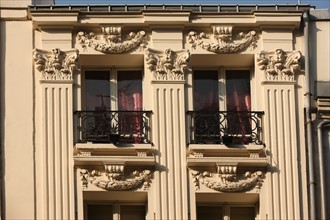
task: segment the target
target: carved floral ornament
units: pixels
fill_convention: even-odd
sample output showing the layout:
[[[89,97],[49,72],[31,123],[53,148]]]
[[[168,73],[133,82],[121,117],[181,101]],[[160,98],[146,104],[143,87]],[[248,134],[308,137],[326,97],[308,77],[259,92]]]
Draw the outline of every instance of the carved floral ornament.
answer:
[[[253,173],[247,172],[241,176],[236,174],[237,169],[237,165],[218,165],[218,173],[213,173],[206,171],[203,172],[195,171],[192,174],[194,183],[195,183],[196,190],[200,190],[200,183],[207,187],[214,190],[222,192],[243,192],[251,190],[255,188],[259,190],[262,185],[264,175],[261,171],[257,171]]]
[[[109,26],[102,26],[102,34],[96,34],[93,32],[88,33],[83,31],[78,32],[77,37],[77,41],[82,47],[85,52],[88,47],[92,48],[97,51],[107,54],[118,54],[128,52],[138,47],[145,48],[146,44],[146,35],[145,31],[134,32],[130,32],[127,37],[127,40],[121,42],[121,27]]]
[[[277,49],[273,52],[260,51],[257,55],[257,65],[259,69],[264,71],[266,80],[273,81],[294,81],[295,75],[303,71],[301,69],[302,55],[300,51],[285,52],[281,49]]]
[[[105,171],[101,171],[93,170],[90,172],[89,170],[85,169],[80,170],[81,179],[83,187],[83,189],[87,189],[89,183],[90,183],[102,189],[110,191],[116,191],[135,190],[142,187],[145,191],[149,188],[151,176],[151,171],[149,170],[138,171],[136,170],[132,172],[127,175],[125,175],[124,169],[124,165],[116,165],[118,164],[111,165],[105,164]]]
[[[147,48],[145,53],[146,65],[149,70],[154,73],[155,80],[184,80],[184,74],[191,71],[190,64],[190,55],[189,51],[185,50],[175,52],[170,49],[166,49],[163,51],[158,51]]]
[[[33,50],[33,56],[35,64],[37,70],[42,73],[42,80],[69,80],[73,79],[73,75],[74,71],[79,72],[79,51],[75,49],[68,51],[62,51],[57,48],[49,51],[38,49]]]
[[[258,38],[256,31],[251,31],[245,34],[246,33],[241,32],[237,35],[233,35],[232,31],[233,27],[231,26],[212,26],[213,38],[213,43],[211,37],[203,32],[199,33],[192,31],[188,33],[188,41],[191,45],[192,49],[196,49],[196,46],[198,46],[205,50],[216,53],[221,54],[232,53],[236,53],[241,51],[251,46],[253,49],[257,47],[256,43]]]

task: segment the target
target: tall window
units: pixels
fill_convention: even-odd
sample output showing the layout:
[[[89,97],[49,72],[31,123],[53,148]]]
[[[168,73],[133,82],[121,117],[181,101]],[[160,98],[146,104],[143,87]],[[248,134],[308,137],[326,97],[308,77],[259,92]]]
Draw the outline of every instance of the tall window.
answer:
[[[87,204],[87,220],[110,220],[114,219],[127,220],[142,220],[146,219],[146,214],[145,205],[139,204],[130,204],[108,203],[89,203],[91,204]]]
[[[255,207],[251,206],[240,206],[222,205],[224,206],[218,205],[197,205],[197,220],[222,220],[226,219],[235,220],[253,220],[256,218]]]
[[[110,72],[108,71],[86,71],[85,74],[85,96],[86,110],[91,111],[99,111],[110,110]]]

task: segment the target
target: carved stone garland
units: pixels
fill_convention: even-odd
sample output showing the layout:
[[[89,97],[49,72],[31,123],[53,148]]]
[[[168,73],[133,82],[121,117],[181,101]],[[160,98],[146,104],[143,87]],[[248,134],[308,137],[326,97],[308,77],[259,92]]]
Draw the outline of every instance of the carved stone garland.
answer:
[[[124,175],[124,165],[105,165],[105,171],[101,172],[96,170],[92,170],[91,172],[86,169],[82,169],[80,172],[82,184],[84,189],[88,189],[88,182],[100,188],[110,191],[118,191],[133,190],[137,189],[142,186],[144,190],[147,190],[150,184],[151,174],[151,170],[145,170],[141,172],[137,170],[131,173],[127,176]]]
[[[191,71],[190,66],[190,54],[187,50],[176,52],[172,51],[171,49],[167,49],[163,52],[155,51],[156,50],[146,49],[146,63],[147,67],[150,71],[154,73],[155,80],[184,80],[184,74]]]
[[[42,80],[71,80],[73,75],[74,71],[80,71],[78,67],[79,65],[79,50],[72,50],[64,52],[57,48],[50,51],[35,49],[33,52],[33,56],[35,64],[37,70],[42,73]]]
[[[275,52],[269,53],[264,51],[260,51],[257,55],[257,65],[259,69],[264,71],[266,80],[273,81],[294,81],[295,75],[301,72],[301,65],[302,55],[300,51],[285,52],[281,49],[276,49]]]
[[[254,188],[260,188],[262,184],[263,172],[259,171],[253,173],[247,172],[243,175],[239,176],[238,177],[236,173],[237,167],[236,165],[229,165],[225,166],[218,166],[218,174],[213,174],[207,171],[201,172],[196,171],[192,174],[194,179],[196,190],[200,190],[200,183],[211,189],[222,192],[242,192],[250,190]]]
[[[83,31],[78,32],[77,36],[77,40],[79,44],[83,47],[84,51],[87,51],[87,47],[91,47],[97,51],[108,54],[115,54],[124,53],[133,50],[139,46],[143,48],[146,46],[146,35],[145,31],[140,31],[135,33],[131,32],[127,35],[128,40],[121,42],[121,27],[113,27],[103,26],[102,29],[103,35],[97,35],[93,32],[88,33]]]
[[[193,49],[196,49],[196,46],[198,46],[205,50],[216,53],[220,54],[231,53],[235,53],[243,50],[251,46],[254,48],[257,46],[256,42],[258,38],[256,31],[251,31],[246,34],[242,32],[235,36],[233,36],[232,32],[233,26],[213,26],[212,28],[213,32],[213,36],[216,42],[207,42],[210,37],[203,32],[199,34],[194,31],[188,32],[188,41],[191,45]]]

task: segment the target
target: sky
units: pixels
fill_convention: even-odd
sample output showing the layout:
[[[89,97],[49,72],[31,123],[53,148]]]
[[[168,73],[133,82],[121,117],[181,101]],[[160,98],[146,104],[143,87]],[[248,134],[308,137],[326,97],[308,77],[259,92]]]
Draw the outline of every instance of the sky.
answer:
[[[316,7],[318,9],[330,8],[330,0],[55,0],[55,4],[296,4],[300,1],[300,4],[309,4]]]

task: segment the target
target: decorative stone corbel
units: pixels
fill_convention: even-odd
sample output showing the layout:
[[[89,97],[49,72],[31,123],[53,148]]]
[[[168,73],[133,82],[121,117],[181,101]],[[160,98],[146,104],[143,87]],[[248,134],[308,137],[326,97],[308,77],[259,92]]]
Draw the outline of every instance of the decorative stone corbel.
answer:
[[[190,54],[188,50],[184,50],[175,52],[170,49],[166,49],[162,52],[150,49],[146,49],[145,54],[146,63],[147,67],[150,71],[154,73],[155,80],[184,80],[184,74],[191,71],[190,64]]]
[[[62,51],[56,48],[50,51],[38,49],[34,49],[33,54],[35,65],[37,70],[42,73],[42,80],[69,80],[73,79],[73,72],[79,72],[79,51],[75,49],[68,51]]]
[[[265,79],[269,81],[295,81],[295,75],[301,72],[301,65],[302,55],[300,51],[285,52],[281,49],[277,49],[273,52],[260,51],[257,55],[257,65],[259,69],[265,71]]]
[[[83,189],[88,189],[88,182],[102,189],[110,191],[117,191],[134,190],[138,189],[142,186],[145,191],[149,188],[151,176],[151,171],[149,170],[138,171],[136,170],[132,172],[125,176],[124,168],[124,164],[104,164],[105,171],[92,170],[91,172],[86,169],[82,169],[80,172]]]
[[[195,170],[192,174],[196,190],[200,190],[200,183],[211,189],[222,192],[243,192],[251,190],[255,188],[259,189],[262,184],[263,172],[259,171],[253,173],[247,172],[243,175],[239,175],[235,172],[237,172],[237,164],[230,164],[226,165],[222,164],[217,164],[217,173],[212,173],[208,171],[200,172]]]
[[[138,47],[144,48],[146,45],[146,35],[145,31],[134,32],[130,32],[127,37],[126,41],[121,42],[121,37],[122,33],[121,31],[121,27],[117,26],[101,26],[102,34],[97,35],[93,32],[88,33],[83,31],[78,32],[77,37],[77,41],[82,47],[85,52],[88,47],[92,48],[97,51],[108,54],[116,54],[128,52]]]
[[[246,34],[242,32],[235,36],[232,34],[233,26],[215,25],[217,26],[212,26],[213,37],[215,42],[210,41],[210,37],[203,32],[199,33],[192,31],[188,33],[188,41],[191,45],[192,49],[196,49],[196,46],[198,46],[205,50],[216,53],[221,54],[232,53],[236,53],[241,51],[251,46],[253,48],[257,47],[256,42],[258,38],[256,31],[251,31]]]

